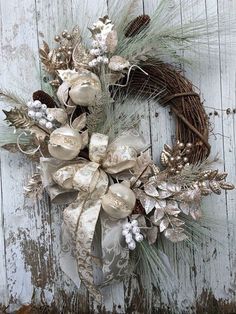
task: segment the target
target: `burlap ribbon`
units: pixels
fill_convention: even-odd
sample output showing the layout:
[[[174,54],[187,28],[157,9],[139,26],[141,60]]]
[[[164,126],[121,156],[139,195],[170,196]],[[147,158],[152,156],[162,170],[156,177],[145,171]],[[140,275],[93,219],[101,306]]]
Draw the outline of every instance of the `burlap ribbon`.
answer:
[[[129,252],[123,242],[121,233],[124,220],[114,220],[102,211],[100,215],[101,207],[101,198],[107,191],[110,181],[108,174],[115,174],[130,169],[135,166],[138,153],[144,148],[144,142],[142,137],[137,133],[131,132],[123,134],[108,146],[108,136],[96,133],[91,136],[89,148],[89,160],[81,159],[71,162],[63,162],[50,158],[41,158],[41,167],[43,183],[52,199],[58,203],[71,203],[64,211],[64,223],[71,237],[71,242],[74,249],[75,247],[74,257],[77,261],[78,271],[80,278],[97,301],[101,303],[101,295],[94,282],[93,269],[93,263],[95,259],[92,247],[96,226],[100,217],[101,229],[101,245],[102,269],[103,277],[99,284],[105,284],[114,279],[119,279],[125,275],[128,267]]]

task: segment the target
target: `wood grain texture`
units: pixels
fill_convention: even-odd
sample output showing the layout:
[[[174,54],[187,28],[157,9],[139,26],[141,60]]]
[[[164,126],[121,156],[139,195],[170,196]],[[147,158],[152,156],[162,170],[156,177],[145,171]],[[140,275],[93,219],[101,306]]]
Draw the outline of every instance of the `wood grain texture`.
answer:
[[[23,307],[31,313],[87,313],[92,312],[109,313],[156,313],[159,308],[168,308],[168,301],[162,299],[154,290],[151,309],[143,298],[141,289],[137,279],[103,288],[104,303],[100,306],[94,302],[84,287],[78,290],[69,278],[61,271],[59,262],[60,250],[60,228],[62,220],[62,208],[51,206],[46,195],[42,201],[33,204],[23,198],[22,188],[36,167],[20,154],[14,154],[1,150],[0,215],[0,313],[6,311],[10,313]],[[8,1],[0,0],[0,42],[1,86],[9,88],[28,99],[33,91],[41,87],[45,87],[48,80],[38,61],[38,49],[44,39],[52,45],[54,35],[61,32],[64,28],[70,29],[75,24],[84,25],[111,10],[113,0],[70,0],[66,1],[58,0],[47,1],[43,0],[14,0]],[[216,240],[203,240],[197,251],[193,246],[181,244],[177,246],[167,245],[166,250],[179,279],[179,289],[175,297],[177,307],[184,313],[236,313],[235,303],[236,277],[235,232],[232,224],[236,217],[236,195],[234,191],[220,196],[208,198],[203,205],[205,211],[212,212],[217,220],[224,223],[226,227],[216,233]],[[195,61],[195,67],[191,69],[185,65],[186,74],[201,91],[210,120],[214,128],[211,136],[212,156],[218,153],[221,160],[219,168],[229,172],[229,181],[236,182],[235,88],[236,80],[236,62],[235,55],[230,53],[236,42],[236,34],[232,31],[228,37],[223,33],[218,37],[213,54],[208,47],[204,57],[197,44],[192,57]],[[160,151],[164,143],[172,143],[174,139],[174,120],[168,108],[163,108],[152,102],[144,102],[130,105],[142,116],[140,130],[148,143],[152,144],[153,160],[158,161]],[[179,19],[183,22],[203,14],[207,23],[210,13],[214,12],[219,15],[219,25],[223,14],[236,19],[236,2],[229,0],[199,0],[186,12],[180,10]],[[137,14],[152,12],[159,0],[137,0]],[[182,0],[171,0],[169,9],[172,10]],[[122,0],[120,6],[125,5],[128,1]],[[190,4],[197,1],[191,0]]]

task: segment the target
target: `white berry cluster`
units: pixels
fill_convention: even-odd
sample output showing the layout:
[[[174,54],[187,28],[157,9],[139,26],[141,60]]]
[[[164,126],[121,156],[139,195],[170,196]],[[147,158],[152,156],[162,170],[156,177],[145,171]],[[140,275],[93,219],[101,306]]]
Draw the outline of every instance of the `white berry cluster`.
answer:
[[[137,247],[136,246],[135,240],[136,242],[140,242],[143,240],[143,236],[140,232],[140,228],[138,226],[138,221],[136,220],[132,220],[132,221],[127,223],[123,225],[122,235],[125,236],[125,240],[128,245],[129,250],[133,250]]]
[[[94,34],[93,38],[94,38],[92,45],[93,49],[90,50],[90,54],[95,57],[94,58],[94,59],[89,62],[89,67],[94,67],[101,63],[106,64],[108,64],[109,60],[106,55],[108,51],[108,46],[107,48],[106,42],[108,34],[112,31],[114,25],[110,23],[112,22],[111,21],[107,19],[105,23],[101,22],[103,21],[97,21],[99,22],[93,24],[92,32],[95,30],[99,30],[99,32]]]
[[[38,121],[39,125],[40,125],[47,128],[48,129],[52,129],[54,126],[53,122],[54,118],[52,115],[47,112],[48,110],[47,106],[46,104],[42,104],[39,100],[34,100],[36,101],[30,101],[27,103],[28,111],[28,116],[33,119],[33,120]]]

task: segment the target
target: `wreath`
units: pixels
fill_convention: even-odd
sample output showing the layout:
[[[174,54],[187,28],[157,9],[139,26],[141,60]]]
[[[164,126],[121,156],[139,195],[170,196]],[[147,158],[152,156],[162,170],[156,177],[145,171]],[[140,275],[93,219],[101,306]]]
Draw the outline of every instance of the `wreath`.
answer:
[[[168,269],[168,263],[161,247],[163,237],[171,242],[192,241],[193,226],[201,226],[204,216],[200,207],[202,198],[212,193],[220,194],[222,190],[230,190],[235,187],[226,181],[227,173],[212,169],[212,161],[208,158],[211,148],[208,141],[209,131],[209,122],[198,91],[184,75],[177,63],[181,60],[181,49],[188,49],[192,39],[203,38],[207,33],[202,20],[195,21],[194,26],[187,26],[185,34],[181,26],[170,27],[163,19],[165,8],[162,2],[151,19],[148,15],[141,15],[129,21],[129,10],[124,10],[120,19],[114,23],[108,16],[102,17],[89,28],[91,35],[91,42],[86,46],[83,41],[79,27],[74,27],[71,32],[65,30],[60,34],[55,36],[56,47],[52,48],[45,42],[39,52],[42,64],[50,76],[51,93],[40,90],[34,92],[31,100],[26,103],[3,91],[0,95],[14,101],[15,107],[9,111],[3,110],[10,127],[7,132],[11,135],[8,142],[4,141],[5,147],[11,149],[13,143],[22,152],[37,161],[39,171],[35,173],[24,188],[26,197],[36,198],[41,197],[45,189],[53,203],[67,205],[63,212],[62,237],[62,262],[65,257],[69,265],[61,267],[71,276],[68,267],[75,267],[80,279],[97,301],[101,302],[100,287],[131,274],[140,275],[143,286],[148,290],[149,285],[157,286],[164,282]],[[165,144],[160,154],[160,162],[153,162],[150,147],[136,128],[141,119],[137,112],[128,112],[127,102],[134,103],[142,98],[156,101],[162,106],[168,106],[176,117],[176,143],[172,146]],[[103,274],[100,282],[94,282],[93,270],[94,264]],[[215,18],[212,22],[212,28],[217,22]]]

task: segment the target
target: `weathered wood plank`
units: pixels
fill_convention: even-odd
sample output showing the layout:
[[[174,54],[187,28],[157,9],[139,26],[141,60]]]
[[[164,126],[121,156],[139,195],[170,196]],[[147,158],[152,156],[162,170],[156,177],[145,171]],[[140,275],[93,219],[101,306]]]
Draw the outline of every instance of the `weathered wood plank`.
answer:
[[[0,160],[0,205],[1,203],[0,212],[0,311],[2,310],[3,312],[4,307],[8,305],[9,299],[7,283],[6,265],[5,254],[5,248],[4,229],[4,225],[3,204],[3,192],[2,188],[3,182],[2,183],[1,158]]]
[[[26,183],[28,178],[33,171],[33,165],[25,158],[18,154],[11,154],[5,151],[1,153],[2,171],[2,179],[4,183],[2,187],[2,193],[3,197],[2,208],[4,215],[4,234],[6,246],[6,268],[10,302],[9,311],[12,312],[23,304],[27,303],[36,302],[40,300],[50,304],[53,293],[52,281],[53,271],[51,258],[50,223],[49,207],[39,203],[34,206],[25,202],[23,191],[23,187]],[[12,1],[8,3],[1,1],[1,9],[3,13],[1,17],[2,34],[1,39],[1,63],[2,67],[1,76],[1,86],[30,99],[32,92],[40,87],[40,75],[39,71],[37,30],[34,1],[22,1],[20,5],[18,1]]]

